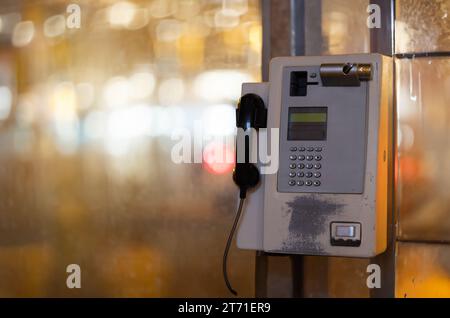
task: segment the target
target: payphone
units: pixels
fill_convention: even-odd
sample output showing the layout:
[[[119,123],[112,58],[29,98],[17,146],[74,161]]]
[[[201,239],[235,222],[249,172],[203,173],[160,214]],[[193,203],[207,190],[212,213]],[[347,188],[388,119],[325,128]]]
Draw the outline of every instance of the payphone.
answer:
[[[278,133],[277,142],[268,146],[272,154],[278,153],[278,168],[271,173],[261,174],[258,183],[248,194],[245,201],[241,200],[242,217],[237,235],[238,248],[258,250],[274,253],[353,257],[372,257],[385,251],[387,242],[388,176],[392,143],[392,59],[379,54],[355,54],[355,55],[288,57],[274,58],[270,64],[269,82],[243,84],[242,96],[259,96],[267,108],[267,132],[269,143],[271,134]],[[260,169],[265,165],[257,161],[256,166]]]

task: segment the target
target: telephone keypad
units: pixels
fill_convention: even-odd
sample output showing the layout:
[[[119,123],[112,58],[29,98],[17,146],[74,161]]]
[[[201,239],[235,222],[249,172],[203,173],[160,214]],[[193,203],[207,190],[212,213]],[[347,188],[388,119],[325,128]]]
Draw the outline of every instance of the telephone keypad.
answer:
[[[295,151],[303,152],[307,151],[309,153],[306,155],[301,154],[297,155],[290,154],[289,157],[290,160],[309,161],[308,163],[301,163],[297,164],[291,163],[288,167],[292,170],[288,173],[290,178],[288,182],[289,186],[294,186],[296,185],[300,187],[305,186],[310,187],[312,186],[317,187],[321,186],[321,180],[322,174],[318,170],[322,169],[322,165],[317,161],[322,161],[323,157],[323,148],[318,146],[311,146],[307,147],[299,146],[293,146],[289,148],[291,152],[297,152]],[[295,171],[295,169],[299,169],[301,171]],[[305,168],[309,171],[304,171]],[[294,179],[295,177],[300,179]]]

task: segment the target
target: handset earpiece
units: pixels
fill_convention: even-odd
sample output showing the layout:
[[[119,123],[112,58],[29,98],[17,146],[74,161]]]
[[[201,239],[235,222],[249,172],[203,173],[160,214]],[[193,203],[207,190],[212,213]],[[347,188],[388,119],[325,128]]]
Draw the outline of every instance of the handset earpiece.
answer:
[[[238,103],[238,106],[236,110],[236,127],[246,130],[250,128],[254,128],[258,130],[260,128],[266,128],[267,124],[267,110],[264,102],[261,97],[255,94],[250,93],[241,97]]]

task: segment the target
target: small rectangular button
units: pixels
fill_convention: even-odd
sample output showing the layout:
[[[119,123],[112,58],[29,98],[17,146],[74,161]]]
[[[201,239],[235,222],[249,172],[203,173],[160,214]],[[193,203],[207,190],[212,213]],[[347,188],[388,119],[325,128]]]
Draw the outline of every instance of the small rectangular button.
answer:
[[[350,225],[338,225],[340,226],[336,226],[336,236],[339,237],[354,237],[355,235],[355,227]]]
[[[357,247],[361,245],[361,235],[362,227],[360,223],[352,222],[332,222],[331,225],[331,238],[330,236],[331,241],[331,245],[336,246],[340,246]]]

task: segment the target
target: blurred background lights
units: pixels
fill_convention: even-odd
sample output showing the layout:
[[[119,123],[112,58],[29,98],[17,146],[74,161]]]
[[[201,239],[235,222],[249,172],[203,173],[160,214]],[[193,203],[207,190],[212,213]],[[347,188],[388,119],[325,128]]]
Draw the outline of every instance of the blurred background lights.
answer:
[[[120,139],[122,138],[127,139],[144,136],[148,134],[151,126],[152,114],[151,108],[146,105],[139,105],[117,110],[111,112],[108,118],[107,131],[109,137]]]
[[[246,73],[234,70],[214,70],[212,71],[207,71],[197,76],[194,83],[194,90],[196,95],[205,100],[214,102],[227,101],[234,101],[238,100],[240,96],[242,83],[252,81],[252,77]]]
[[[262,45],[262,30],[260,26],[258,25],[254,25],[250,27],[249,34],[249,42],[251,47],[254,51],[258,51]]]
[[[16,24],[12,36],[12,44],[17,47],[23,47],[27,45],[31,42],[33,38],[35,33],[35,29],[34,25],[32,21],[24,21]]]
[[[113,155],[124,155],[139,140],[135,140],[144,137],[151,131],[152,111],[147,105],[139,105],[137,106],[115,110],[110,113],[107,122],[107,137],[106,144],[108,152]]]
[[[59,151],[64,154],[69,155],[75,153],[77,150],[79,139],[79,126],[77,110],[77,99],[74,85],[70,82],[62,82],[55,86],[50,97],[50,105],[52,109],[52,122],[55,134],[56,134],[56,143]]]
[[[217,105],[208,107],[204,112],[202,119],[203,126],[205,135],[210,136],[226,136],[234,134],[235,130],[235,107],[227,104]]]
[[[146,26],[149,22],[149,15],[148,10],[144,8],[140,8],[140,9],[135,10],[134,16],[132,20],[128,23],[126,24],[126,28],[132,30],[137,30],[142,28]]]
[[[248,1],[246,0],[223,0],[223,4],[222,11],[226,13],[226,15],[230,16],[231,15],[238,16],[246,14],[248,11]]]
[[[155,88],[156,81],[153,73],[147,72],[137,72],[130,77],[131,90],[131,94],[133,98],[138,99],[144,99],[149,97],[152,95]]]
[[[35,94],[31,93],[27,93],[17,96],[17,103],[16,118],[19,126],[32,124],[36,120],[37,114],[37,102],[38,98]]]
[[[53,123],[56,135],[56,144],[59,151],[63,154],[67,155],[71,155],[75,153],[78,149],[79,139],[79,123],[77,118],[73,118],[69,120],[58,120]]]
[[[69,121],[74,120],[77,116],[77,98],[75,88],[72,82],[63,82],[56,85],[53,90],[51,97],[50,104],[52,108],[53,112],[53,116],[55,121]]]
[[[173,15],[178,19],[189,19],[194,17],[198,15],[201,9],[201,1],[195,0],[178,0],[177,3],[177,10],[175,14]]]
[[[160,41],[165,42],[171,42],[176,40],[180,37],[182,29],[182,25],[178,20],[172,19],[166,19],[168,20],[163,20],[158,23],[156,30],[157,39]]]
[[[12,94],[10,89],[6,86],[0,86],[0,120],[4,120],[7,119],[10,113],[12,104]]]
[[[214,23],[217,28],[233,28],[239,25],[240,19],[239,15],[234,15],[234,11],[226,10],[219,10],[215,13],[214,18]]]
[[[8,34],[12,33],[15,26],[21,19],[21,15],[18,13],[10,13],[6,14],[0,15],[0,34]]]
[[[12,242],[20,242],[0,253],[7,275],[1,275],[0,293],[9,296],[41,296],[49,290],[57,297],[70,296],[71,292],[57,287],[47,272],[36,275],[19,264],[31,264],[37,269],[67,266],[65,259],[85,259],[87,266],[100,271],[92,283],[95,296],[132,296],[145,297],[177,294],[181,289],[191,296],[201,293],[219,296],[224,292],[221,280],[201,279],[194,288],[188,278],[208,271],[214,277],[216,265],[202,266],[195,257],[182,261],[175,256],[223,243],[222,228],[227,227],[231,216],[223,205],[218,211],[212,205],[235,189],[227,175],[234,167],[234,110],[242,81],[256,82],[260,79],[261,37],[260,0],[237,1],[211,0],[181,0],[21,1],[7,0],[0,14],[0,105],[2,187],[4,212],[0,218],[1,236]],[[178,142],[170,137],[179,132],[191,135],[191,164],[176,165],[171,159],[172,147]],[[78,2],[81,6],[81,28],[69,29],[67,6]],[[151,264],[161,260],[179,270],[160,271]],[[206,241],[188,243],[194,228]],[[97,266],[106,260],[109,264],[120,263],[115,272]],[[167,238],[174,231],[180,233],[185,246]],[[130,267],[123,253],[136,256],[137,267]],[[251,295],[251,282],[245,278],[240,290],[247,288],[243,295]],[[89,288],[77,291],[81,297],[93,293]],[[120,254],[113,238],[120,237]],[[175,196],[163,196],[169,187]],[[212,217],[218,226],[210,227]],[[126,252],[135,249],[140,253],[132,254]],[[80,239],[72,240],[80,232]],[[192,178],[198,181],[193,187]]]
[[[172,15],[176,13],[177,9],[177,1],[167,0],[153,0],[150,5],[149,7],[149,11],[152,17],[157,18],[164,18]]]
[[[80,109],[85,110],[92,106],[94,102],[95,96],[95,89],[92,83],[84,82],[76,85],[76,91]]]
[[[62,35],[65,31],[66,21],[65,17],[62,15],[54,15],[56,16],[49,17],[44,23],[44,35],[48,37],[54,37]]]
[[[166,107],[156,106],[152,108],[152,112],[154,120],[151,128],[150,135],[155,137],[158,136],[164,136],[171,137],[173,131],[176,128],[184,127],[186,123],[186,116],[184,111],[180,107],[174,106]]]
[[[183,24],[183,31],[184,35],[198,35],[204,37],[206,37],[211,34],[211,29],[204,19],[198,17],[193,19],[187,23]]]
[[[86,116],[83,122],[83,127],[84,135],[90,140],[100,140],[104,137],[106,130],[106,116],[104,112],[100,111],[92,111]]]
[[[132,23],[135,16],[136,10],[136,6],[132,3],[125,1],[119,2],[112,5],[109,9],[108,14],[109,22],[112,26],[117,27],[126,27]]]
[[[158,98],[161,105],[165,105],[176,104],[182,102],[185,92],[185,86],[184,81],[180,78],[170,78],[162,81],[159,87],[158,92]]]
[[[127,78],[120,76],[116,77],[112,77],[105,85],[103,92],[103,96],[107,107],[122,107],[127,105],[129,101],[131,92],[131,88]]]

